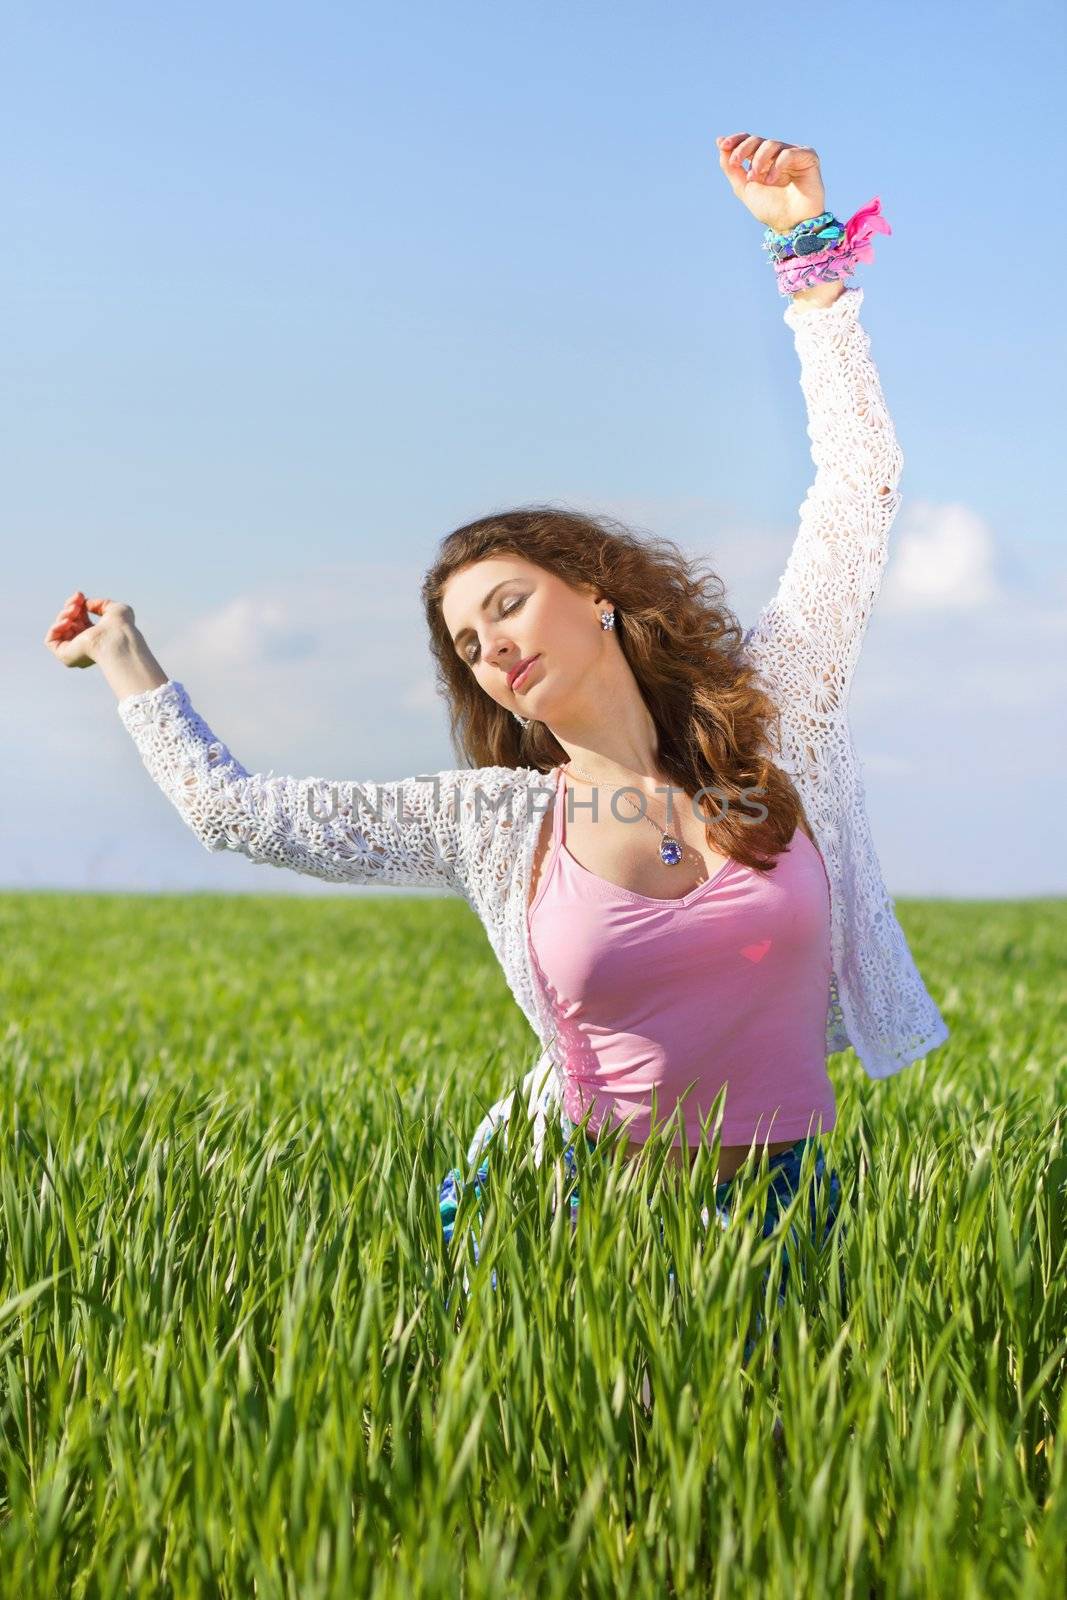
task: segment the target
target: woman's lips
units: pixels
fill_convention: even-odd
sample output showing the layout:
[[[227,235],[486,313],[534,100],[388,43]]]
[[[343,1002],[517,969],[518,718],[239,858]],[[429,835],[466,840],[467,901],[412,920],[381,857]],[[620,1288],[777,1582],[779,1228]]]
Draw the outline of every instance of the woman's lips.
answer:
[[[541,657],[538,655],[531,659],[513,681],[511,686],[513,691],[521,689],[531,669]]]

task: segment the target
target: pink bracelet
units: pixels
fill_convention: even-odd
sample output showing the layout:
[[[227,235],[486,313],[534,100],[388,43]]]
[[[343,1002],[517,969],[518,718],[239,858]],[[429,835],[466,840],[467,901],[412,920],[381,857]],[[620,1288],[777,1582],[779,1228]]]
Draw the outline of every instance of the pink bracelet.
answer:
[[[837,243],[816,254],[803,256],[791,256],[774,263],[781,295],[788,295],[821,282],[829,282],[851,276],[858,262],[874,262],[874,252],[871,240],[876,231],[891,234],[891,227],[880,212],[880,198],[876,197],[857,211],[845,225],[843,236]]]

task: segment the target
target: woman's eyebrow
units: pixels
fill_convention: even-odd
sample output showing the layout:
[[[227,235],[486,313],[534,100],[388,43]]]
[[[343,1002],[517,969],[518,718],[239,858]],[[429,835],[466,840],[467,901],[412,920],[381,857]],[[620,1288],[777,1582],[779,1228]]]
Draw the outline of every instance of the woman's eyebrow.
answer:
[[[496,591],[505,584],[512,581],[520,581],[515,578],[507,578],[499,582],[486,594],[481,603],[480,608],[482,612],[486,611],[491,600]],[[453,644],[457,646],[466,635],[473,634],[474,630],[468,626],[458,632],[453,638]]]

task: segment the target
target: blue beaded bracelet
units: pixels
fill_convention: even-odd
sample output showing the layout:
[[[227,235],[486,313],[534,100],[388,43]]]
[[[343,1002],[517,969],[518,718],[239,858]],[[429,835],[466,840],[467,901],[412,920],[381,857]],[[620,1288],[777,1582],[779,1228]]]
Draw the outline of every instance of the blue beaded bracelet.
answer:
[[[767,251],[772,265],[791,258],[817,254],[832,246],[845,235],[845,227],[831,213],[825,212],[816,217],[802,221],[787,233],[782,234],[767,226],[764,232],[762,248]]]

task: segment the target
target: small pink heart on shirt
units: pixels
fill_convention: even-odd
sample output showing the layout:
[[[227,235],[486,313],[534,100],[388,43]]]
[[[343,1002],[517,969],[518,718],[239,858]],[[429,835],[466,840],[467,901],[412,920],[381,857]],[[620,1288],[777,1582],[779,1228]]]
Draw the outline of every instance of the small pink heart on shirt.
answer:
[[[743,947],[740,952],[745,958],[753,962],[760,962],[771,947],[772,940],[768,938],[758,944]]]

